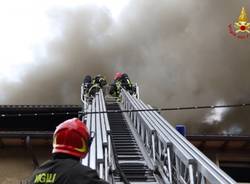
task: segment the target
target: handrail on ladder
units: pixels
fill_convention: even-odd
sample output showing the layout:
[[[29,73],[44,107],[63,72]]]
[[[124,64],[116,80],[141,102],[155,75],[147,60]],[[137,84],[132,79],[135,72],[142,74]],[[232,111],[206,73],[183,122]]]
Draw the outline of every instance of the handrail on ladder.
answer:
[[[132,121],[134,126],[137,130],[142,139],[145,143],[147,150],[150,150],[151,148],[155,149],[155,155],[151,153],[152,160],[154,160],[155,164],[159,166],[160,173],[171,183],[202,183],[200,184],[207,183],[236,184],[234,180],[218,167],[194,146],[184,137],[171,126],[158,112],[154,111],[142,112],[130,112],[129,115]],[[145,104],[145,103],[131,95],[126,91],[122,88],[122,103],[126,110],[131,110],[144,109],[153,108],[150,106]],[[153,129],[156,134],[151,134]],[[148,141],[150,136],[152,141]],[[152,138],[153,135],[156,136]]]

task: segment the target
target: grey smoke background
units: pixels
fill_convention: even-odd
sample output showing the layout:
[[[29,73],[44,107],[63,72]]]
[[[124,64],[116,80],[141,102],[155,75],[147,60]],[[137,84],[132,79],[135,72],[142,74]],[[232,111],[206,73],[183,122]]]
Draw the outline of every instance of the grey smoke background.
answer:
[[[108,10],[102,7],[86,6],[75,9],[65,9],[59,8],[51,10],[49,14],[58,33],[56,39],[48,41],[45,53],[37,49],[35,59],[39,63],[28,67],[25,74],[21,78],[21,82],[16,83],[4,81],[0,82],[2,99],[1,104],[79,104],[80,85],[84,76],[88,74],[95,75],[100,73],[105,75],[110,82],[115,72],[122,71],[128,73],[132,80],[138,83],[141,89],[141,98],[146,102],[154,106],[165,107],[215,104],[219,102],[227,104],[238,103],[249,103],[250,86],[249,82],[250,72],[250,39],[244,40],[239,40],[229,35],[227,26],[237,20],[242,6],[246,8],[250,17],[250,1],[220,0],[221,1],[210,0],[205,1],[191,0],[182,1],[178,0],[132,0],[123,10],[118,20],[113,20]],[[189,133],[220,133],[249,134],[250,128],[249,119],[250,121],[249,108],[231,109],[224,113],[222,120],[206,122],[206,117],[213,115],[212,111],[204,110],[169,112],[163,113],[172,124],[183,123],[187,125]]]

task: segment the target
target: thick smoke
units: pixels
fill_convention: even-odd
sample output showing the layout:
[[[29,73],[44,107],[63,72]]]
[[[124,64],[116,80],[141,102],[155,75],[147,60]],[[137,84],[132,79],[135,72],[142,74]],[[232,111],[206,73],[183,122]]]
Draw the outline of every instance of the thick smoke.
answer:
[[[47,43],[45,54],[38,51],[35,59],[39,64],[29,67],[19,83],[4,82],[0,84],[1,88],[2,104],[79,104],[80,84],[85,74],[95,75],[101,73],[110,81],[116,71],[125,71],[132,79],[140,85],[141,97],[144,101],[155,106],[165,107],[193,105],[214,105],[222,101],[227,104],[249,102],[250,85],[248,80],[250,76],[250,39],[240,40],[235,38],[228,33],[228,25],[237,20],[242,6],[246,8],[250,14],[250,2],[239,0],[208,1],[188,0],[184,1],[178,0],[133,0],[123,10],[119,18],[114,20],[108,10],[102,7],[86,6],[75,9],[54,9],[49,14],[58,33],[57,37]],[[212,117],[215,112],[211,111],[203,111],[169,112],[165,114],[171,123],[188,123],[191,132],[197,132],[198,127],[201,132],[218,133],[246,133],[250,128],[247,123],[250,118],[248,109],[238,109],[236,110],[227,110],[220,121],[214,123],[216,119],[208,122],[208,117]]]

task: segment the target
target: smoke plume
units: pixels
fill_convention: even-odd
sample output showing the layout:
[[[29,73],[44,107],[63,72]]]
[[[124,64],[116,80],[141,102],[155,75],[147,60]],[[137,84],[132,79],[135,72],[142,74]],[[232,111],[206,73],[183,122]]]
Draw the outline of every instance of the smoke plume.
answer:
[[[242,5],[247,9],[250,17],[250,1],[237,0],[206,1],[190,0],[183,1],[178,0],[135,0],[129,2],[122,12],[117,20],[113,19],[109,11],[103,7],[87,6],[72,9],[58,8],[50,11],[49,16],[54,25],[58,35],[47,43],[45,53],[37,50],[35,60],[38,64],[28,67],[25,74],[20,77],[20,82],[1,82],[1,104],[80,104],[80,86],[84,76],[88,75],[104,74],[110,83],[114,74],[118,71],[126,72],[134,82],[140,84],[141,98],[146,102],[154,106],[165,107],[197,105],[214,105],[221,101],[227,104],[249,102],[250,84],[248,80],[250,76],[250,39],[240,40],[229,34],[228,25],[236,21],[239,15]],[[227,110],[218,123],[207,123],[206,117],[210,116],[213,112],[206,110],[182,112],[166,112],[166,118],[173,123],[186,123],[190,128],[190,132],[197,132],[197,127],[201,133],[238,133],[243,134],[250,130],[250,125],[246,125],[250,118],[248,109],[237,109],[235,110]]]

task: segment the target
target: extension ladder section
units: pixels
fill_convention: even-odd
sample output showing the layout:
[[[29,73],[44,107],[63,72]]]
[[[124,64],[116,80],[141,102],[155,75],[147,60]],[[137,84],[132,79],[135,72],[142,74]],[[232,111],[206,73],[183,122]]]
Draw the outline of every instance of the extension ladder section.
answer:
[[[134,183],[132,182],[151,183],[156,183],[153,173],[152,169],[149,169],[134,137],[127,123],[125,118],[122,113],[109,113],[108,116],[111,132],[111,137],[113,144],[114,159],[117,159],[120,168],[125,175],[129,182]],[[115,102],[113,103],[106,103],[107,110],[120,110],[119,104]],[[119,171],[114,177],[115,182],[122,182]]]
[[[175,184],[236,184],[236,182],[218,167],[186,139],[181,135],[157,112],[152,110],[151,106],[146,104],[141,100],[130,94],[122,88],[121,97],[121,102],[118,102],[113,98],[104,97],[102,89],[98,92],[90,103],[83,103],[83,117],[87,122],[88,127],[95,136],[89,154],[82,162],[94,169],[96,169],[100,177],[113,184],[131,183],[134,184],[143,183],[154,184],[158,183]],[[120,110],[125,110],[128,112],[120,112]]]
[[[121,102],[123,107],[127,110],[133,125],[144,142],[145,148],[153,161],[165,183],[182,184],[236,184],[236,182],[218,167],[178,132],[157,112],[152,110],[151,106],[146,104],[139,99],[132,96],[122,88],[122,98]],[[140,111],[142,109],[145,111]]]
[[[110,129],[107,114],[102,113],[98,113],[96,112],[106,111],[106,108],[103,93],[101,89],[95,96],[95,97],[91,102],[91,104],[83,103],[84,105],[82,112],[85,115],[81,119],[86,120],[88,129],[90,130],[91,134],[94,134],[95,136],[92,142],[89,153],[82,161],[83,164],[88,166],[95,170],[99,173],[99,177],[106,180],[107,181],[109,180],[108,176],[108,172],[111,166],[110,165],[111,150],[110,149]],[[91,113],[91,112],[95,112],[96,113]]]

